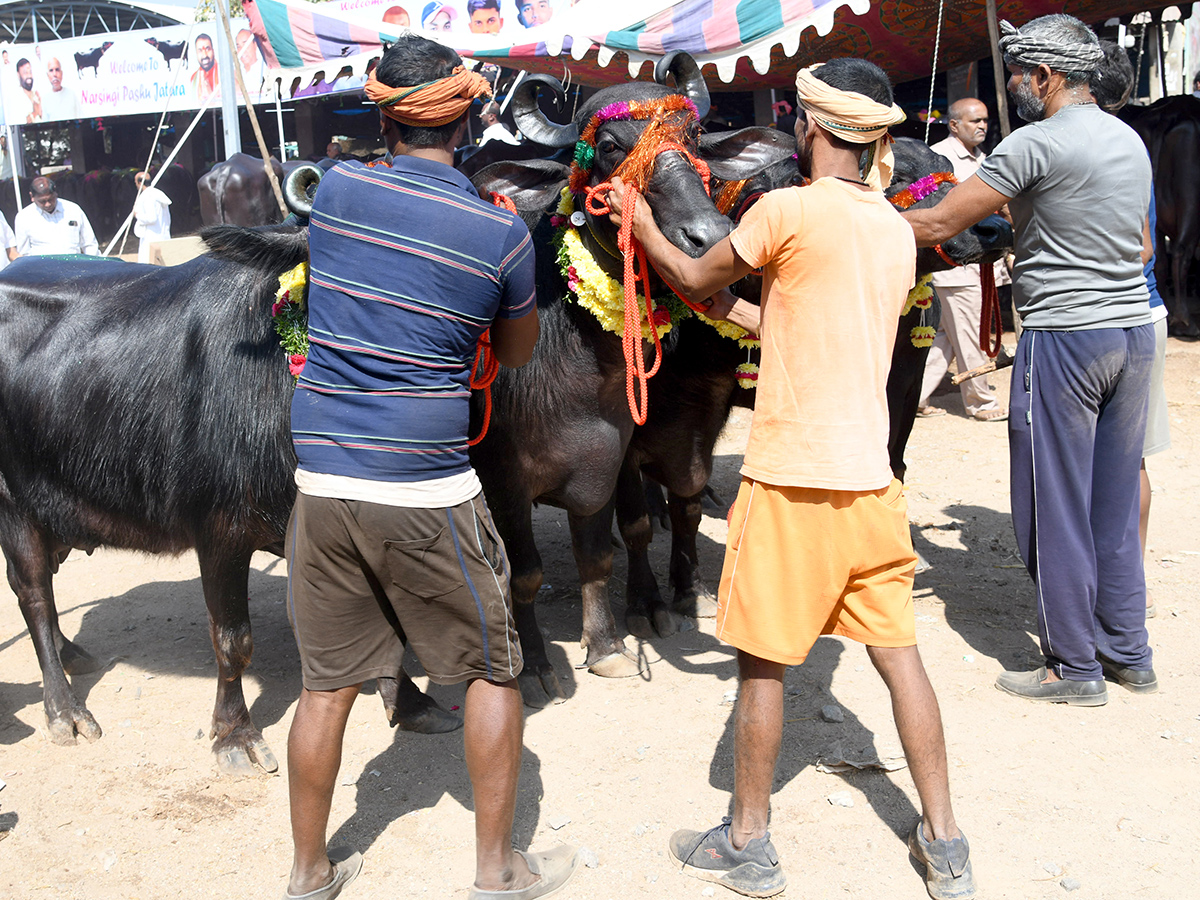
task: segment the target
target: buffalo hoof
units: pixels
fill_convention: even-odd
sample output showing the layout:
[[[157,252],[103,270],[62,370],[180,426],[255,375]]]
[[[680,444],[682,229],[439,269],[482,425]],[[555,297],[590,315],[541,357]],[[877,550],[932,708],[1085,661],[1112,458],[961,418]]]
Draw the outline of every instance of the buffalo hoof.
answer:
[[[563,702],[565,695],[557,677],[550,665],[535,669],[527,666],[517,678],[524,704],[532,708],[544,708],[550,705]]]
[[[714,618],[717,614],[718,605],[716,597],[703,585],[698,585],[689,590],[676,593],[673,606],[676,613],[693,618]]]
[[[443,709],[431,698],[425,697],[429,704],[418,710],[395,715],[392,724],[405,731],[423,734],[437,734],[453,732],[463,727],[463,719]]]
[[[625,620],[626,627],[630,634],[644,640],[649,640],[655,637],[669,637],[677,633],[680,629],[680,619],[663,604],[654,608],[648,615],[644,612],[626,613]]]
[[[221,746],[214,747],[214,753],[220,774],[240,777],[247,777],[275,773],[279,769],[278,761],[266,741],[259,735],[244,742],[234,742],[233,738],[226,739]]]
[[[588,665],[588,670],[594,674],[607,678],[621,678],[637,676],[645,672],[646,668],[636,655],[627,649],[623,650],[608,655]]]
[[[105,664],[95,658],[76,644],[65,639],[59,654],[63,669],[68,675],[75,676],[93,673],[104,668]]]
[[[76,744],[76,735],[81,736],[91,743],[102,737],[103,731],[89,711],[82,707],[72,707],[55,716],[46,718],[49,737],[54,744],[62,746],[70,746]]]

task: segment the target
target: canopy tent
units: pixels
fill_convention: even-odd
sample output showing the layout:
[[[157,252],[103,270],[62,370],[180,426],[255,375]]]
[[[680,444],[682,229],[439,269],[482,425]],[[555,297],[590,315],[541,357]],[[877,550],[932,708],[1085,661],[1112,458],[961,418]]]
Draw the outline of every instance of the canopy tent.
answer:
[[[550,20],[522,29],[512,25],[498,34],[475,34],[464,29],[466,0],[424,4],[414,0],[411,28],[422,27],[414,12],[462,5],[463,17],[451,8],[442,23],[458,30],[420,32],[454,47],[464,56],[534,72],[543,72],[589,86],[605,86],[637,77],[643,64],[670,50],[686,50],[702,64],[711,89],[742,90],[791,87],[797,67],[837,56],[862,56],[878,63],[898,82],[930,75],[939,11],[939,0],[766,0],[583,0],[564,0]],[[245,0],[245,10],[257,35],[283,68],[308,73],[348,65],[358,75],[399,31],[379,19],[383,8],[396,11],[395,0],[372,0],[312,5],[295,0]],[[989,47],[985,0],[944,0],[938,70],[986,57]],[[998,0],[999,16],[1020,23],[1047,13],[1066,12],[1091,23],[1168,3],[1151,0]],[[500,11],[512,21],[517,9],[512,0],[501,0]],[[426,16],[425,28],[438,25]]]

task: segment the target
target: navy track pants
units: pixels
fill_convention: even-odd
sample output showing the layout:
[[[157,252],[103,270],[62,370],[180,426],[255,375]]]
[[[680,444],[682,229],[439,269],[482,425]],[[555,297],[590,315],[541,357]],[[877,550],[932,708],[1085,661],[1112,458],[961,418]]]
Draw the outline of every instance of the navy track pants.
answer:
[[[1153,325],[1079,331],[1024,331],[1019,342],[1013,370],[1009,422],[1012,518],[1020,552],[1035,583],[1040,642],[1047,663],[1062,679],[1090,680],[1102,678],[1097,651],[1122,666],[1149,670],[1152,661],[1145,621],[1145,584],[1138,530],[1139,472],[1146,422],[1151,365],[1155,346]]]

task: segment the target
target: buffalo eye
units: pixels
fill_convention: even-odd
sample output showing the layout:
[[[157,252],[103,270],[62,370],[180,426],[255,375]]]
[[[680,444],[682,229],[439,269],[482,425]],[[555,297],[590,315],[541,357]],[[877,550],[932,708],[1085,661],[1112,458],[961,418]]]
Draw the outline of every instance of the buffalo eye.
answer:
[[[619,149],[618,145],[612,140],[604,137],[597,145],[597,149],[602,153],[608,154],[615,152]]]

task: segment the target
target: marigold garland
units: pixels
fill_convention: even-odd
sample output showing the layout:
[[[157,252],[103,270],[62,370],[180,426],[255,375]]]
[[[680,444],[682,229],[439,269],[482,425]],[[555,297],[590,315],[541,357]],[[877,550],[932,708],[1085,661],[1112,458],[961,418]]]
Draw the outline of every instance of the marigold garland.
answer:
[[[927,274],[918,280],[909,293],[900,316],[905,316],[915,307],[923,309],[929,308],[932,302],[933,290],[931,283],[932,274]]]
[[[309,348],[307,321],[306,298],[308,283],[308,262],[303,262],[281,275],[272,310],[275,330],[280,339],[280,344],[288,356],[290,374],[298,378],[307,359]]]
[[[921,348],[931,347],[936,333],[936,329],[928,326],[919,325],[913,327],[910,331],[910,336],[914,347]]]
[[[755,388],[759,372],[759,366],[751,362],[747,362],[739,365],[736,370],[737,380],[740,387],[744,389],[751,389]]]

